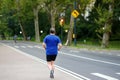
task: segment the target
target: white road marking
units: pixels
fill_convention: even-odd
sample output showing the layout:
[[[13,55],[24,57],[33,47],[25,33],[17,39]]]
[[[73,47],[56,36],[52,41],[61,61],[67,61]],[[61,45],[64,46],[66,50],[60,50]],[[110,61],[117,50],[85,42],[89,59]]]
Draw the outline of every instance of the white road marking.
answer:
[[[19,47],[26,48],[27,47],[31,48],[35,47],[40,49],[44,49],[42,47],[38,46],[33,46],[27,45],[29,46],[13,46],[16,48],[21,48]]]
[[[115,73],[119,75],[120,75],[120,73]]]
[[[70,50],[70,52],[78,53],[80,51]]]
[[[120,56],[119,54],[116,56]]]
[[[71,75],[73,77],[79,80],[92,80],[82,76],[82,75],[79,75],[79,74],[72,72],[73,71],[68,70],[59,66],[55,65],[57,69],[69,75]],[[39,58],[36,57],[26,53],[17,49],[13,47],[3,44],[5,46],[9,47],[10,48],[26,56],[30,57],[31,58],[39,62],[46,65],[46,61],[43,60]],[[67,73],[66,71],[68,71]],[[71,72],[70,74],[69,72]],[[65,70],[65,71],[64,71]],[[76,75],[75,74],[76,74]],[[81,76],[81,77],[80,76]],[[82,77],[82,78],[81,78]],[[84,79],[85,78],[85,79]]]
[[[74,57],[79,58],[85,59],[98,62],[109,64],[116,65],[116,66],[120,66],[120,64],[111,62],[99,60],[86,57],[76,55],[65,53],[61,51],[59,51],[59,53],[70,56]],[[35,46],[33,46],[38,48],[40,49],[44,49],[43,48],[37,45]],[[20,46],[23,48],[25,48],[25,46]]]
[[[38,45],[34,45],[34,47],[40,47]]]
[[[19,48],[19,46],[14,46],[15,48]]]
[[[27,48],[25,46],[21,46],[23,48]]]
[[[40,49],[44,49],[38,45],[33,46]]]
[[[59,53],[66,55],[71,56],[78,58],[80,58],[93,61],[99,62],[103,63],[110,64],[118,66],[120,66],[120,64],[116,63],[114,63],[106,61],[99,60],[86,57],[76,55],[65,53],[61,51]]]
[[[26,47],[33,48],[33,46],[32,46],[28,46]]]
[[[96,76],[99,77],[103,78],[107,80],[120,80],[115,78],[102,74],[98,73],[91,73],[91,74]]]
[[[39,46],[36,48],[42,49],[43,49],[43,48]]]
[[[56,65],[57,68],[64,71],[65,72],[67,72],[77,76],[83,79],[88,80],[92,80],[84,76],[78,74],[66,69]]]

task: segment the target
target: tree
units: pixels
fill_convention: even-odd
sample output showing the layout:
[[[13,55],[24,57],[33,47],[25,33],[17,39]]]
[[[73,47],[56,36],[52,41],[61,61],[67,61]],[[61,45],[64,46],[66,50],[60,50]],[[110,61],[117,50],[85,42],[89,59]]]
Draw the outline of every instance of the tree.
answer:
[[[43,7],[44,2],[43,4],[44,0],[35,0],[31,2],[35,3],[32,5],[33,9],[34,17],[35,31],[35,38],[36,42],[40,42],[40,37],[39,30],[39,26],[38,15],[40,8],[44,8]]]
[[[98,26],[102,26],[100,27],[102,28],[97,31],[103,33],[103,35],[101,47],[106,48],[104,47],[108,47],[109,41],[111,30],[112,24],[113,14],[114,4],[113,6],[114,0],[103,0],[101,1],[102,5],[101,3],[99,7],[98,5],[97,11],[99,15],[98,20],[95,21],[100,25]]]
[[[34,30],[35,34],[35,38],[36,42],[40,42],[40,38],[39,29],[39,24],[38,15],[39,11],[42,7],[43,1],[45,0],[32,0],[34,1],[25,0],[27,1],[21,0],[21,4],[22,10],[21,8],[22,12],[22,16],[26,17],[31,17],[32,14],[34,16],[32,16],[34,21],[35,31]],[[23,15],[26,14],[26,11],[30,11],[28,12],[30,13],[34,13],[29,15],[28,13],[27,16]],[[31,11],[32,11],[33,12],[31,12]]]
[[[55,28],[55,26],[56,22],[55,22],[57,17],[60,17],[58,15],[60,14],[63,9],[65,2],[65,0],[46,0],[45,3],[44,7],[47,12],[48,13],[51,24],[51,27]]]
[[[113,15],[113,20],[112,31],[110,40],[120,40],[120,27],[119,29],[120,25],[119,23],[120,21],[120,15],[119,17],[120,13],[120,7],[119,9],[120,5],[120,1],[118,0],[114,0],[114,4]]]
[[[4,35],[5,36],[10,36],[8,35],[12,33],[10,26],[9,28],[8,25],[8,21],[11,17],[11,20],[13,18],[12,11],[13,11],[15,7],[11,5],[14,5],[14,2],[10,0],[8,1],[6,0],[2,1],[4,0],[0,1],[0,16],[1,14],[0,19],[0,34]],[[9,31],[11,32],[8,32]]]
[[[86,0],[88,1],[84,0],[79,0],[81,1],[77,0],[76,0],[77,4],[76,10],[77,9],[78,10],[80,14],[85,14],[85,12],[84,12],[87,5],[90,4],[91,0]],[[72,15],[71,14],[70,22],[69,33],[68,31],[67,39],[65,45],[71,45],[73,36],[73,31],[74,27],[73,29],[74,19]],[[72,9],[73,12],[74,8],[74,1],[68,1],[67,1],[67,5],[70,5],[69,7]],[[75,37],[76,37],[76,36],[75,35]],[[69,2],[69,4],[68,3]]]
[[[35,30],[35,38],[36,42],[40,42],[40,38],[39,35],[40,37],[39,32],[39,28],[38,17],[38,13],[40,8],[40,4],[35,3],[37,4],[35,5],[34,3],[33,10],[34,18]],[[34,1],[33,0],[33,2],[34,2]]]
[[[24,16],[21,16],[21,1],[20,0],[16,0],[17,7],[17,11],[18,21],[20,28],[21,28],[24,39],[25,40],[27,40],[26,34],[24,28],[24,26],[22,22],[22,17]]]

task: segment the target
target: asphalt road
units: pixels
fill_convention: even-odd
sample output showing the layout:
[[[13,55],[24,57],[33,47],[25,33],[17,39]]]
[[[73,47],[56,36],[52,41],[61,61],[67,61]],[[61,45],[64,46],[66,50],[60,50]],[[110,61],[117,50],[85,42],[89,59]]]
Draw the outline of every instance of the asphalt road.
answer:
[[[63,47],[61,51],[59,53],[55,63],[57,68],[61,69],[69,73],[74,75],[75,76],[82,78],[86,80],[120,80],[120,51],[95,51],[83,49],[76,49],[65,47]],[[45,52],[41,45],[42,44],[30,42],[20,42],[20,41],[15,44],[13,41],[0,41],[2,43],[11,47],[19,50],[26,53],[34,56],[44,61],[45,63]]]

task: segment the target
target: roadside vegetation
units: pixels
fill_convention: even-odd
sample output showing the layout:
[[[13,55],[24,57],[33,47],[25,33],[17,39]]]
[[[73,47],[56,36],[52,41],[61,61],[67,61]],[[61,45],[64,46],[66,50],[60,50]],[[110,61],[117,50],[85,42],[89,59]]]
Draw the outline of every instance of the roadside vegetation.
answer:
[[[84,48],[93,49],[111,49],[120,50],[120,7],[120,1],[118,0],[0,0],[0,39],[3,40],[12,40],[14,35],[16,34],[18,36],[17,40],[31,41],[38,42],[38,43],[42,42],[44,37],[49,34],[49,29],[53,26],[56,30],[56,35],[60,36],[61,39],[64,45],[72,47]],[[71,15],[74,10],[76,10],[79,14],[76,18],[72,15]],[[75,38],[76,40],[76,46],[74,43]]]

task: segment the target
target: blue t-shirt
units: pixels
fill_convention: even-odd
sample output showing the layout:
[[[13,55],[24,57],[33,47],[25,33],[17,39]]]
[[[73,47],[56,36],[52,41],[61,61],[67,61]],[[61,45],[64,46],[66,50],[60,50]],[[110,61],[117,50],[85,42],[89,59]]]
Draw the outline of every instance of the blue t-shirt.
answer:
[[[46,54],[49,55],[57,55],[58,51],[58,44],[62,42],[61,41],[59,37],[55,35],[50,35],[52,34],[48,35],[45,37],[43,42],[46,44]]]

